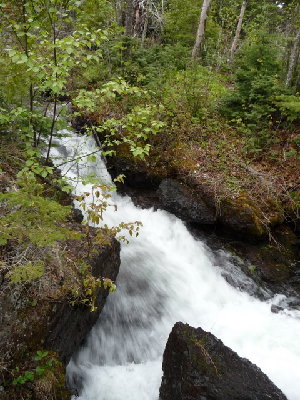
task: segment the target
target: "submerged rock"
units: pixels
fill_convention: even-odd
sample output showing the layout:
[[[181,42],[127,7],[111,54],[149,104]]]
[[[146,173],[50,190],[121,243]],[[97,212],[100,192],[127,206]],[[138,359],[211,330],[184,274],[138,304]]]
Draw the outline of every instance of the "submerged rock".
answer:
[[[169,337],[163,357],[163,376],[160,391],[160,400],[282,400],[286,399],[285,395],[281,392],[259,368],[246,359],[240,357],[213,335],[199,328],[193,328],[186,324],[176,323]]]

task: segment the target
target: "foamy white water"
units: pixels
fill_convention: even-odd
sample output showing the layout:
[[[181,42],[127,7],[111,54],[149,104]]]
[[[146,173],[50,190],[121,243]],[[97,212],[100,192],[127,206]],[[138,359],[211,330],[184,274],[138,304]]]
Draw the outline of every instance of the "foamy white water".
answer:
[[[232,267],[232,274],[237,269],[229,264],[225,253],[220,265],[215,265],[214,255],[202,242],[195,239],[188,231],[182,221],[166,212],[159,210],[136,208],[129,198],[114,194],[113,199],[118,208],[117,213],[111,207],[106,214],[105,221],[109,226],[128,221],[141,221],[143,225],[139,238],[130,238],[130,244],[122,244],[121,257],[122,263],[117,282],[117,291],[110,295],[98,322],[89,336],[86,347],[81,350],[76,360],[71,361],[67,371],[70,377],[79,373],[83,379],[83,387],[78,400],[157,400],[162,373],[161,368],[162,355],[169,334],[175,322],[182,321],[211,332],[241,356],[247,358],[260,367],[290,400],[300,400],[300,342],[298,338],[300,327],[299,312],[292,312],[275,314],[271,312],[271,300],[263,302],[229,285],[222,275],[222,267]],[[72,157],[75,151],[89,153],[95,150],[94,139],[73,135],[58,141],[60,147],[53,150],[52,156]],[[84,160],[77,166],[71,163],[63,166],[63,171],[74,180],[93,171],[101,179],[111,181],[102,159],[98,156],[95,164]],[[82,191],[89,191],[89,187],[76,183],[73,191],[79,195]],[[237,279],[246,286],[251,285],[248,278],[237,272]]]

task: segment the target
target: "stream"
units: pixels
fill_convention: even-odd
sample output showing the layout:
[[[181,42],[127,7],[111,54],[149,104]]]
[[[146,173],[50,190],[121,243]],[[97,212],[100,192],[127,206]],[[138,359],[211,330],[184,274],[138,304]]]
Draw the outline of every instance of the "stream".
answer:
[[[275,313],[271,313],[271,305],[285,299],[283,295],[270,296],[266,293],[264,302],[252,295],[256,289],[254,282],[231,263],[230,258],[225,252],[215,255],[202,241],[195,239],[181,220],[163,210],[143,209],[136,207],[129,197],[114,193],[112,199],[117,208],[110,207],[105,214],[105,223],[111,226],[124,222],[140,221],[144,224],[138,237],[129,237],[129,244],[124,243],[121,247],[121,267],[117,282],[117,291],[110,294],[98,322],[89,335],[86,345],[70,363],[68,367],[69,378],[80,376],[82,380],[82,389],[77,400],[158,400],[162,371],[162,356],[168,336],[175,322],[182,321],[211,332],[242,357],[247,358],[261,368],[278,387],[285,393],[289,400],[300,400],[300,314],[298,310]],[[77,179],[92,173],[104,182],[112,182],[100,154],[95,162],[84,159],[78,163],[70,162],[61,167],[62,171],[72,182],[74,194],[90,191],[90,185],[85,186]],[[69,132],[68,136],[57,140],[51,155],[57,165],[67,158],[71,159],[95,151],[96,146],[92,137],[79,136]],[[237,284],[232,287],[225,278],[226,271],[230,273]]]

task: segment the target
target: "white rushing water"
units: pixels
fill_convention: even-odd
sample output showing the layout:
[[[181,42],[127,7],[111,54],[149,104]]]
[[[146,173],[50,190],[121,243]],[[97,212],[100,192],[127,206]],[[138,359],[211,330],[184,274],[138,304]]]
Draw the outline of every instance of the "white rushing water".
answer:
[[[117,291],[110,295],[98,322],[91,332],[86,345],[68,367],[69,376],[76,374],[83,376],[83,387],[79,400],[157,400],[162,373],[161,369],[162,355],[168,336],[175,322],[182,321],[211,332],[241,356],[247,358],[260,367],[287,396],[289,400],[300,400],[300,342],[298,338],[300,330],[300,321],[296,312],[273,314],[271,310],[271,300],[263,302],[229,285],[222,275],[222,271],[229,263],[225,253],[218,265],[213,254],[203,243],[192,236],[181,220],[162,210],[136,208],[130,198],[114,194],[113,199],[118,208],[117,213],[111,207],[105,216],[105,222],[110,226],[129,221],[141,221],[143,225],[139,238],[130,238],[130,244],[122,244],[121,257],[122,262],[117,282]],[[77,152],[90,153],[96,148],[92,139],[73,135],[58,141],[59,147],[52,152],[52,156],[71,157]],[[84,160],[77,165],[71,163],[64,165],[63,170],[70,179],[93,172],[101,179],[111,180],[99,155],[95,164]],[[74,187],[75,193],[79,194],[90,189],[78,182]],[[249,279],[239,274],[238,278],[247,286]]]

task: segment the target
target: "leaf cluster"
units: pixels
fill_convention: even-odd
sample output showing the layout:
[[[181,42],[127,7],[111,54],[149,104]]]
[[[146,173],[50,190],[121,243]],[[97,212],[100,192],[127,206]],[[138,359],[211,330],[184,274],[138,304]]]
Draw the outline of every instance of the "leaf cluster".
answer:
[[[102,288],[105,290],[108,289],[110,293],[116,291],[116,286],[110,279],[106,278],[96,278],[88,272],[85,275],[82,281],[82,286],[80,289],[76,289],[72,291],[72,299],[70,302],[71,306],[82,305],[88,307],[91,312],[97,311],[96,301],[99,289]]]
[[[57,360],[48,353],[50,352],[46,351],[38,350],[35,355],[33,359],[37,365],[34,370],[26,371],[21,375],[17,376],[13,381],[12,384],[17,387],[21,386],[29,382],[32,382],[38,379],[54,368],[57,364]],[[16,371],[18,373],[18,367]]]
[[[51,245],[58,241],[65,240],[70,237],[74,237],[74,233],[64,225],[71,211],[70,207],[61,205],[54,200],[42,196],[43,190],[43,184],[37,183],[36,179],[30,176],[24,176],[17,181],[20,190],[0,194],[0,199],[7,213],[0,217],[1,223],[0,234],[1,232],[1,245],[5,245],[8,241],[13,240],[25,245],[32,243],[37,246],[44,246]]]

